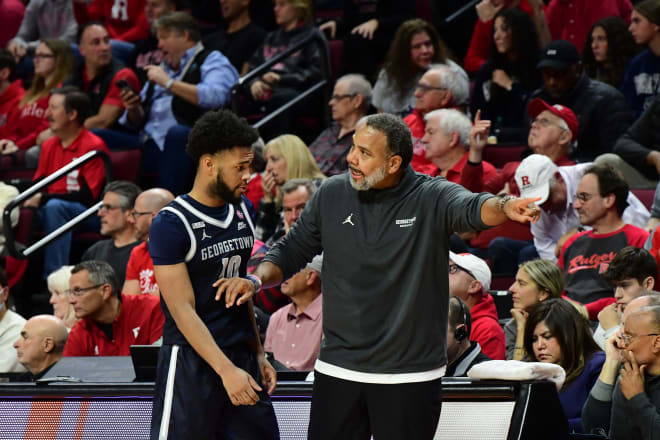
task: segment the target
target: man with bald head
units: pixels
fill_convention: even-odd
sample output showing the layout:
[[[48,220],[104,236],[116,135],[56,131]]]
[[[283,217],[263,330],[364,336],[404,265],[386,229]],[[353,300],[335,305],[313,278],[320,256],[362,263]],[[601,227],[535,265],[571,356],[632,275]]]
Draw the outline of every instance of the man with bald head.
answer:
[[[154,274],[153,263],[148,251],[147,244],[150,226],[153,219],[160,210],[174,199],[174,195],[168,190],[161,188],[152,188],[141,193],[136,199],[133,214],[137,238],[143,242],[132,250],[126,269],[126,278],[122,290],[124,294],[132,295],[139,294],[148,294],[159,295],[159,291]]]
[[[657,409],[660,405],[660,295],[652,294],[636,298],[628,304],[622,318],[622,331],[609,339],[606,345],[606,359],[599,377],[592,390],[583,410],[582,419],[585,433],[597,427],[609,432],[609,438],[614,439],[642,438],[647,439],[657,439],[660,428],[660,416]]]
[[[18,381],[36,381],[45,375],[51,367],[61,359],[68,334],[67,328],[60,319],[52,315],[38,315],[29,319],[25,324],[13,346],[16,350],[18,361],[29,371],[20,377]]]

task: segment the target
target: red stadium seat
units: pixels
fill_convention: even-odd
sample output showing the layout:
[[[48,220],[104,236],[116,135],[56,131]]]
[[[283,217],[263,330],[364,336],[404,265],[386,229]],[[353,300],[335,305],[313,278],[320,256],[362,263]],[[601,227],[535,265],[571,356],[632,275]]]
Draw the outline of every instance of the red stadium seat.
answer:
[[[500,170],[506,163],[514,161],[522,161],[521,154],[528,146],[506,146],[494,145],[492,146],[487,146],[484,151],[483,156],[483,160],[490,163]]]
[[[655,194],[655,189],[632,189],[632,193],[650,210],[653,203],[653,199]]]

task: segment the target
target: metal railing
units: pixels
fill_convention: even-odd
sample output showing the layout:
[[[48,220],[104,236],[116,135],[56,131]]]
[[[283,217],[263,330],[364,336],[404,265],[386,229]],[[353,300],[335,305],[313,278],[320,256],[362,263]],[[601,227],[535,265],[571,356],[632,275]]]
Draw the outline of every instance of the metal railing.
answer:
[[[323,102],[329,102],[329,81],[331,77],[330,60],[328,45],[324,36],[320,31],[316,30],[315,31],[284,51],[271,58],[267,61],[255,68],[239,79],[238,83],[233,86],[231,91],[232,99],[232,109],[236,114],[240,114],[240,91],[243,90],[243,84],[250,81],[268,71],[268,69],[304,46],[308,44],[317,44],[319,48],[322,60],[321,69],[322,79],[309,87],[294,98],[273,111],[252,125],[257,129],[267,124],[278,116],[320,89],[323,89]],[[327,127],[330,123],[330,114],[326,107],[323,113],[324,121]]]
[[[99,158],[103,160],[106,173],[106,181],[112,181],[112,166],[110,158],[105,152],[93,150],[80,157],[75,159],[55,172],[36,183],[13,199],[5,208],[3,212],[3,229],[6,241],[5,244],[9,254],[13,257],[19,259],[25,259],[83,221],[95,214],[102,202],[98,202],[54,231],[24,249],[20,249],[15,239],[13,228],[11,222],[11,212],[14,208],[18,207],[25,201],[41,190],[70,172],[84,165],[92,160]]]

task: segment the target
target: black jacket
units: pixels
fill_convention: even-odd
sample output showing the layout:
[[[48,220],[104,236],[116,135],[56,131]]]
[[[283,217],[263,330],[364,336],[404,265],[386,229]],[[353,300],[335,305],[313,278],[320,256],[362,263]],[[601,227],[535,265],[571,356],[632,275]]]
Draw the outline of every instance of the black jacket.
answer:
[[[579,121],[578,147],[573,152],[572,157],[580,161],[592,161],[598,155],[612,152],[616,141],[621,137],[632,123],[632,113],[622,93],[610,85],[591,79],[583,72],[574,87],[564,96],[559,99],[552,98],[543,87],[535,91],[530,99],[540,97],[551,105],[558,104],[568,107],[574,111]]]
[[[654,180],[658,178],[658,174],[655,167],[646,164],[645,160],[649,153],[653,151],[660,151],[660,95],[655,97],[651,104],[638,119],[615,144],[614,152],[650,179]]]

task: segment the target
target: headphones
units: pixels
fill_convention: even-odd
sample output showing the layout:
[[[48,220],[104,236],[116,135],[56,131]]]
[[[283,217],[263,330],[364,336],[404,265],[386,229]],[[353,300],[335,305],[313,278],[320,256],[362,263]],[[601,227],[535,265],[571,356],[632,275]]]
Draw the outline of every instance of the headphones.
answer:
[[[468,333],[466,328],[468,324],[467,323],[467,313],[463,301],[458,298],[455,298],[459,304],[462,316],[462,326],[454,329],[454,337],[457,342],[461,342],[468,337]]]

